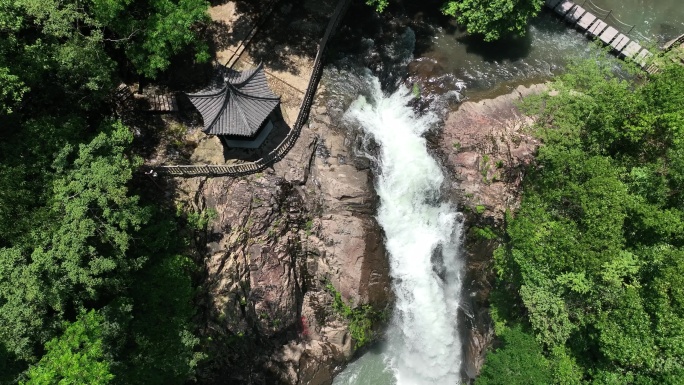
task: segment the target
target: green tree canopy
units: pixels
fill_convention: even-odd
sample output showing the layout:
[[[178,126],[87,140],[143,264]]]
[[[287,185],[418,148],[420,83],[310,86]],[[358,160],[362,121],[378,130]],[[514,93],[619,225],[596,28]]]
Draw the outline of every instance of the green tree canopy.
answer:
[[[39,209],[33,214],[33,230],[24,237],[23,243],[0,250],[0,337],[7,348],[19,357],[29,360],[33,357],[35,345],[44,343],[47,336],[60,325],[66,312],[76,309],[89,301],[101,300],[103,296],[116,294],[125,288],[130,271],[137,270],[143,261],[131,257],[127,252],[132,242],[132,235],[149,219],[149,213],[137,204],[138,197],[128,195],[127,184],[138,161],[128,157],[124,151],[132,139],[130,131],[118,122],[103,127],[103,131],[87,144],[80,145],[77,150],[71,146],[64,146],[55,163],[56,175],[52,184],[51,197],[47,206]]]
[[[544,2],[543,0],[454,0],[446,2],[443,8],[444,14],[455,17],[458,22],[466,27],[468,33],[482,35],[485,41],[492,41],[507,35],[524,35],[526,31],[529,20],[540,12]]]
[[[526,106],[537,118],[537,134],[543,141],[525,184],[522,206],[508,222],[506,243],[495,255],[499,295],[509,300],[507,313],[500,306],[507,301],[496,301],[494,315],[507,315],[497,320],[497,325],[528,324],[550,361],[549,372],[556,384],[575,384],[579,381],[600,384],[675,384],[681,381],[684,365],[681,336],[684,331],[682,299],[682,263],[684,255],[683,218],[680,158],[684,144],[684,68],[672,65],[645,83],[625,73],[616,74],[614,62],[593,60],[575,66],[550,86],[556,93],[528,99]],[[500,357],[521,355],[513,345],[507,345],[497,353]],[[498,329],[504,335],[511,326]]]
[[[22,381],[20,385],[79,385],[83,384],[96,385],[108,385],[114,377],[110,371],[110,364],[102,342],[102,325],[105,318],[94,311],[91,311],[82,315],[67,327],[62,335],[47,342],[45,347],[46,353],[37,364],[31,367],[28,372],[28,381]]]
[[[481,374],[475,381],[475,385],[548,385],[551,381],[549,362],[544,355],[541,347],[532,335],[524,332],[519,325],[507,330],[499,336],[503,346],[487,355],[487,359],[482,369]]]

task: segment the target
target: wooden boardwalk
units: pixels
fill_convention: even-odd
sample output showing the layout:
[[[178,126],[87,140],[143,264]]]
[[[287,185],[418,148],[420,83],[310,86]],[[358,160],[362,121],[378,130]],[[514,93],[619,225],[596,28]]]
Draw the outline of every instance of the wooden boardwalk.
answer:
[[[171,94],[157,94],[146,96],[150,106],[149,109],[150,112],[159,112],[163,113],[176,112],[179,110],[177,100],[175,95]]]
[[[603,20],[584,7],[587,1],[580,5],[576,4],[570,0],[546,0],[545,5],[561,17],[591,38],[600,40],[604,44],[611,47],[613,52],[619,57],[631,59],[639,65],[645,70],[650,73],[654,67],[650,65],[650,58],[654,55],[649,50],[643,47],[637,42],[629,38],[626,34],[621,33],[618,27],[609,25],[609,22]],[[607,13],[604,18],[608,20],[612,11],[606,11]]]
[[[297,118],[292,128],[283,141],[275,149],[265,156],[255,161],[231,165],[171,165],[152,167],[151,172],[163,175],[185,177],[208,176],[230,176],[234,177],[258,173],[268,168],[274,163],[283,159],[296,143],[302,128],[308,119],[310,110],[323,70],[323,61],[328,41],[334,34],[351,4],[351,0],[340,0],[331,16],[324,34],[319,45],[311,76],[301,104]]]

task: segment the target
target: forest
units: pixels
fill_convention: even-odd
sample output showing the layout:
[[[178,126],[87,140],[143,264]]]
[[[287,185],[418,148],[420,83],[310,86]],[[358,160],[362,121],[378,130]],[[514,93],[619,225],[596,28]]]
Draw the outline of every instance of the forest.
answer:
[[[488,354],[482,374],[475,384],[681,384],[684,378],[684,112],[684,67],[673,64],[646,80],[624,69],[617,71],[615,61],[597,58],[575,65],[551,84],[553,92],[527,100],[524,107],[537,118],[533,132],[543,141],[534,164],[527,171],[522,204],[519,210],[508,215],[503,245],[495,252],[494,265],[497,283],[492,295],[492,316],[499,342],[494,351]]]
[[[124,78],[150,83],[165,73],[176,59],[204,63],[213,57],[206,37],[209,3],[203,0],[0,0],[0,384],[182,384],[195,379],[202,363],[211,358],[200,337],[196,320],[200,263],[191,257],[189,233],[207,223],[164,205],[140,184],[142,159],[134,149],[134,135],[112,108],[112,93]],[[534,165],[527,170],[522,207],[508,216],[502,245],[495,254],[496,287],[492,294],[492,316],[498,339],[476,384],[681,384],[684,370],[684,68],[672,65],[647,81],[601,60],[577,64],[553,83],[554,96],[545,95],[527,100],[526,107],[536,118],[535,133],[543,142]],[[457,0],[444,3],[442,10],[470,32],[490,41],[509,34],[524,34],[528,20],[541,11],[542,0]],[[385,0],[365,0],[378,11],[393,5]]]
[[[196,313],[193,305],[195,264],[184,253],[186,246],[178,230],[183,221],[171,211],[155,204],[151,196],[144,196],[134,180],[142,161],[132,150],[133,133],[117,119],[111,108],[111,94],[124,76],[152,79],[167,68],[176,55],[190,55],[200,61],[208,59],[207,46],[199,36],[208,19],[206,2],[201,0],[98,1],[8,0],[0,3],[0,384],[70,384],[181,384],[191,377],[202,355],[192,318]]]
[[[142,160],[133,149],[134,133],[119,120],[111,104],[112,93],[123,79],[152,82],[179,58],[204,63],[211,58],[206,36],[209,3],[203,0],[80,1],[34,0],[0,0],[0,384],[45,384],[68,383],[109,384],[179,384],[193,379],[199,363],[206,357],[194,321],[198,264],[187,255],[187,234],[181,230],[188,221],[172,209],[161,206],[138,182]],[[449,2],[444,12],[464,15],[462,21],[472,24],[475,34],[493,28],[481,19],[482,1]],[[517,17],[512,23],[519,30],[526,20]],[[504,32],[510,27],[498,21],[495,27]],[[380,11],[388,2],[371,2]]]

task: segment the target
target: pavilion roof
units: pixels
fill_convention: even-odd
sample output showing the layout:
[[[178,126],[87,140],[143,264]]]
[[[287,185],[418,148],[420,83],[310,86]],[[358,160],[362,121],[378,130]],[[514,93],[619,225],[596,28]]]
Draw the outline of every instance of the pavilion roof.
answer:
[[[192,103],[199,111],[203,117],[204,125],[203,131],[208,134],[241,136],[248,137],[254,136],[271,112],[278,106],[280,99],[268,87],[262,63],[256,67],[242,72],[224,68],[223,81],[197,93],[187,95]]]

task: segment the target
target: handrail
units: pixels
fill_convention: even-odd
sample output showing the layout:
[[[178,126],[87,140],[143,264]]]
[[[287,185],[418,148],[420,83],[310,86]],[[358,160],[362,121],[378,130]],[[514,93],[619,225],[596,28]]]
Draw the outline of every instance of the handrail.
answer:
[[[683,34],[678,37],[666,43],[662,48],[665,52],[666,52],[672,49],[675,45],[680,43],[684,43],[684,34]]]
[[[598,16],[606,21],[610,20],[629,28],[628,32],[623,32],[628,35],[632,32],[636,25],[629,24],[624,22],[619,19],[613,14],[613,10],[607,10],[602,8],[597,5],[591,0],[584,0],[581,6],[597,14],[596,16]]]
[[[340,0],[329,22],[325,32],[321,40],[317,54],[315,58],[311,76],[303,99],[300,105],[299,113],[292,128],[283,141],[273,150],[263,158],[253,162],[249,162],[233,165],[168,165],[156,167],[152,169],[159,174],[173,176],[191,177],[198,176],[240,176],[258,173],[264,170],[273,164],[283,159],[294,146],[301,133],[301,128],[307,120],[319,81],[322,74],[324,53],[329,39],[332,37],[348,8],[352,0]]]

